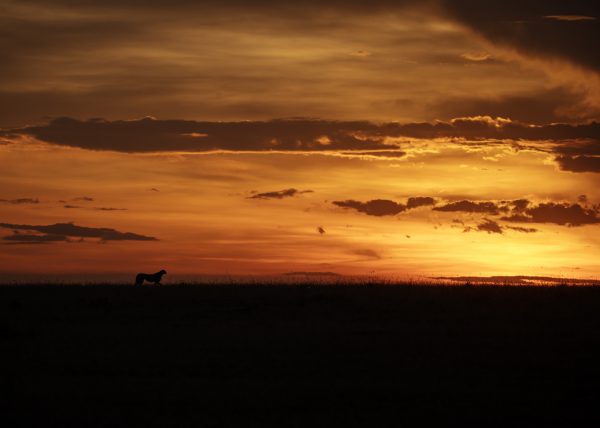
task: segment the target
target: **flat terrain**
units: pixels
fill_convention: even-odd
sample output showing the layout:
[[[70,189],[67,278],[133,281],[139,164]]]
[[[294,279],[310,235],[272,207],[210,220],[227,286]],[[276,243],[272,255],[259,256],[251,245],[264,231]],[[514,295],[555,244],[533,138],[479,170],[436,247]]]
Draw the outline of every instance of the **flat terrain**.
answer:
[[[0,286],[0,333],[2,338],[3,370],[3,426],[47,426],[116,427],[137,425],[154,426],[222,426],[275,425],[283,427],[420,426],[433,419],[442,425],[541,426],[551,422],[566,426],[596,426],[600,396],[600,287],[442,287],[398,286],[144,286],[43,286]]]

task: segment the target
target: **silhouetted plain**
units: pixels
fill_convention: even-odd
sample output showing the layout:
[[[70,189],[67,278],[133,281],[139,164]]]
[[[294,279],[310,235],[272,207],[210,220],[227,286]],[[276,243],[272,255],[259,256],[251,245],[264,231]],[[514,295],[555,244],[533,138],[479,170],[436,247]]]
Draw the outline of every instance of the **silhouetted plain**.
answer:
[[[497,287],[317,286],[308,282],[309,287],[244,285],[143,287],[119,286],[0,286],[0,315],[5,360],[1,383],[9,388],[2,400],[4,426],[82,427],[181,426],[221,427],[232,426],[338,427],[423,426],[434,421],[439,426],[596,426],[600,396],[600,287]]]

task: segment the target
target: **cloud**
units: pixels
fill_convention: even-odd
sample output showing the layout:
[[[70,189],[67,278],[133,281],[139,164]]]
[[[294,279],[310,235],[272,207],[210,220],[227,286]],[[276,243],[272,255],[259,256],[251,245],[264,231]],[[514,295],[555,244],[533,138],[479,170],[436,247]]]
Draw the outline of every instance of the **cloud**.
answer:
[[[559,88],[537,90],[532,92],[509,94],[480,95],[476,94],[448,97],[434,103],[430,107],[430,111],[434,114],[436,119],[448,120],[459,117],[474,117],[478,116],[507,117],[528,123],[542,124],[562,121],[570,119],[572,106],[585,100],[585,93],[558,87]]]
[[[124,211],[128,209],[124,208],[104,207],[92,207],[88,208],[83,206],[70,204],[66,204],[62,206],[64,207],[62,208],[71,209],[89,209],[99,211],[106,211],[104,212],[113,211]]]
[[[515,231],[523,233],[534,233],[538,232],[538,229],[532,228],[517,227],[511,226],[503,226],[503,229],[506,229]]]
[[[122,208],[106,207],[95,207],[92,209],[100,211],[123,211],[127,210],[126,208]]]
[[[600,139],[600,123],[592,122],[585,124],[573,125],[562,123],[555,123],[538,125],[529,123],[525,123],[499,117],[494,118],[489,116],[474,116],[453,119],[449,123],[439,122],[429,127],[437,137],[460,137],[470,139],[482,139],[493,138],[497,139],[536,140],[553,140],[558,141],[572,139]]]
[[[477,230],[480,231],[484,231],[490,234],[494,233],[495,234],[501,234],[503,233],[502,228],[498,223],[492,220],[488,219],[484,219],[484,222],[477,225]]]
[[[492,215],[504,215],[499,219],[510,222],[533,223],[550,223],[569,226],[577,226],[600,223],[600,207],[586,208],[579,204],[559,203],[554,202],[534,204],[526,199],[517,199],[519,200],[495,202],[490,201],[476,202],[464,200],[433,208],[436,211],[478,213]],[[477,230],[483,230],[492,233],[502,233],[491,220],[485,218],[485,222],[474,228],[468,225],[464,231]],[[497,226],[520,232],[529,233],[537,232],[537,229],[504,226]],[[453,223],[464,224],[461,220],[454,219]]]
[[[423,206],[430,206],[436,204],[436,199],[429,197],[409,197],[405,205],[391,200],[377,199],[364,202],[354,200],[336,201],[332,201],[333,204],[343,208],[350,208],[372,216],[384,216],[395,215],[405,211]]]
[[[334,121],[311,119],[281,119],[266,121],[228,122],[202,122],[182,120],[158,120],[150,118],[126,121],[110,121],[95,119],[84,121],[68,118],[55,119],[46,124],[3,131],[5,137],[31,136],[48,143],[94,150],[107,150],[131,153],[177,151],[208,152],[216,150],[247,151],[307,151],[318,152],[329,151],[354,152],[369,156],[399,157],[405,153],[397,151],[399,147],[385,139],[403,137],[424,139],[445,138],[461,138],[475,140],[498,139],[552,140],[562,142],[557,153],[568,154],[571,149],[577,154],[584,149],[598,151],[600,136],[600,123],[594,122],[586,124],[573,125],[557,123],[537,125],[487,116],[457,118],[447,122],[426,123],[376,123],[365,121]]]
[[[561,142],[553,149],[553,152],[559,155],[574,156],[582,155],[593,156],[600,156],[600,136],[594,137],[589,136],[590,139],[585,139],[585,137],[579,137],[583,139],[578,140]]]
[[[350,208],[372,216],[386,216],[395,215],[408,209],[405,205],[396,203],[395,201],[380,199],[376,199],[365,202],[362,202],[354,200],[336,201],[332,201],[333,204],[343,208]]]
[[[600,156],[559,156],[555,158],[555,160],[561,169],[565,171],[576,172],[593,172],[597,173],[600,172]]]
[[[508,226],[504,226],[493,220],[486,218],[485,217],[483,222],[474,227],[470,226],[466,226],[463,231],[468,232],[473,231],[486,232],[489,234],[503,234],[505,230],[510,230],[522,233],[535,233],[539,231],[534,228],[529,228]],[[461,224],[463,222],[457,221]],[[455,219],[453,222],[457,222]]]
[[[505,0],[501,2],[482,2],[470,0],[443,0],[442,3],[451,17],[466,25],[495,45],[509,47],[524,55],[533,57],[556,58],[596,71],[600,70],[600,56],[591,54],[597,50],[596,41],[600,39],[600,27],[594,17],[600,15],[598,3],[586,0],[575,0],[566,2],[545,2],[514,0]],[[564,13],[565,9],[572,13]]]
[[[520,213],[521,213],[530,205],[530,201],[526,199],[519,199],[511,202],[510,205],[512,206],[513,212]]]
[[[58,235],[71,237],[90,238],[99,238],[103,241],[121,241],[125,240],[142,241],[153,241],[157,240],[156,238],[137,234],[129,232],[120,232],[114,229],[108,228],[98,228],[78,226],[72,223],[60,223],[49,225],[28,225],[18,224],[0,223],[0,227],[11,229],[14,231],[18,231],[22,230],[38,232],[48,235]]]
[[[267,121],[227,122],[201,122],[181,120],[158,120],[150,118],[125,121],[108,121],[97,119],[83,121],[67,118],[55,119],[46,124],[4,131],[5,135],[28,135],[49,143],[95,150],[110,150],[124,152],[187,151],[203,152],[217,150],[252,151],[355,151],[371,156],[404,156],[402,152],[390,149],[399,147],[385,141],[386,138],[404,137],[429,139],[436,138],[462,138],[475,140],[496,139],[555,140],[563,143],[557,150],[566,155],[569,151],[592,150],[596,154],[600,148],[600,123],[594,122],[576,125],[560,123],[537,125],[488,116],[458,117],[448,122],[422,123],[376,123],[365,121],[336,121],[312,119],[279,119]],[[195,136],[202,133],[203,137]]]
[[[600,111],[600,56],[592,54],[597,50],[597,42],[600,38],[600,21],[594,18],[600,15],[600,5],[596,2],[588,0],[556,1],[533,1],[512,0],[487,2],[470,0],[441,0],[449,19],[456,21],[483,39],[495,55],[511,61],[517,60],[529,68],[536,68],[554,81],[567,87],[582,91],[582,98],[571,105],[565,103],[563,113],[578,120],[589,118],[597,118]]]
[[[16,232],[11,235],[6,236],[2,238],[5,241],[9,241],[9,243],[17,243],[24,244],[28,243],[35,244],[41,243],[60,242],[64,242],[68,240],[67,236],[63,235],[49,234],[43,235],[39,235],[18,233],[18,231],[13,231]]]
[[[423,123],[384,123],[331,121],[311,119],[284,119],[261,122],[201,122],[177,120],[157,120],[148,118],[137,120],[112,122],[101,120],[80,121],[66,118],[56,119],[47,124],[5,131],[6,135],[29,135],[48,143],[94,150],[109,150],[125,152],[182,151],[207,152],[218,150],[249,151],[294,151],[307,152],[338,151],[365,156],[401,157],[406,154],[401,151],[388,149],[400,147],[385,140],[389,138],[405,137],[416,138],[430,138],[505,139],[552,140],[560,142],[555,149],[557,155],[577,155],[600,152],[600,124],[595,122],[581,125],[556,124],[542,125],[526,124],[505,119],[480,116],[454,119],[449,122]],[[201,133],[204,137],[193,137],[197,133]]]
[[[464,200],[433,208],[436,211],[457,212],[478,213],[492,215],[504,215],[499,219],[510,222],[533,223],[553,223],[558,225],[577,226],[600,223],[600,207],[586,208],[579,204],[559,203],[554,202],[534,204],[526,199],[517,199],[519,200],[494,202],[490,201],[476,202]],[[501,226],[496,224],[491,220],[485,218],[485,222],[474,228],[468,225],[464,231],[481,230],[499,234],[503,228],[525,233],[535,233],[537,229],[508,226]],[[454,219],[453,223],[465,224],[460,220]]]
[[[406,204],[407,209],[412,209],[417,208],[423,206],[428,206],[435,205],[436,201],[434,198],[428,197],[409,197]]]
[[[406,152],[398,150],[381,150],[377,151],[370,151],[366,152],[362,151],[348,152],[342,152],[343,155],[354,156],[363,156],[381,158],[400,158],[406,156]]]
[[[574,226],[580,226],[600,223],[600,210],[597,208],[585,208],[578,204],[560,203],[554,203],[541,203],[536,206],[532,206],[528,208],[522,213],[514,213],[509,216],[502,217],[502,220],[513,222],[536,223],[551,223],[559,225]]]
[[[81,196],[83,197],[77,197],[72,199],[72,201],[92,202],[93,200],[94,202],[94,198],[86,196]]]
[[[352,253],[353,254],[369,258],[370,259],[380,259],[382,258],[380,254],[376,251],[371,249],[356,249],[358,250],[353,250]]]
[[[53,52],[62,46],[68,50],[87,48],[129,38],[137,39],[147,33],[146,26],[167,16],[181,28],[205,16],[209,22],[223,16],[258,14],[267,22],[282,18],[289,27],[299,26],[317,31],[323,26],[322,18],[324,10],[337,17],[341,15],[365,17],[377,13],[399,13],[403,8],[434,4],[442,7],[426,9],[430,15],[435,11],[438,19],[441,15],[464,24],[495,44],[506,44],[529,54],[561,56],[577,63],[597,63],[592,59],[585,59],[595,51],[591,48],[598,35],[595,17],[600,15],[597,2],[586,0],[572,0],[568,2],[546,2],[515,0],[484,2],[469,0],[439,0],[424,2],[413,0],[374,0],[369,2],[330,0],[299,0],[291,4],[282,5],[269,0],[255,0],[251,4],[237,0],[222,0],[218,2],[193,2],[185,0],[144,2],[144,8],[135,0],[105,0],[101,7],[90,1],[73,2],[60,0],[52,1],[37,0],[28,8],[7,8],[5,23],[8,40],[16,46],[22,46],[29,55],[49,50]],[[18,50],[8,45],[7,54],[12,62],[20,59]],[[360,46],[350,51],[356,53],[368,52]],[[119,19],[115,19],[116,10],[122,12]],[[577,24],[564,27],[565,23]],[[579,40],[583,46],[577,46]]]
[[[282,199],[288,197],[293,197],[297,195],[308,193],[312,193],[312,190],[308,190],[300,191],[291,187],[290,189],[287,189],[279,191],[275,191],[260,193],[258,193],[252,196],[248,197],[248,199]]]
[[[362,202],[349,199],[345,201],[332,201],[333,204],[343,208],[351,208],[365,214],[380,217],[399,214],[403,211],[406,211],[406,206],[386,199],[375,199],[371,201]]]
[[[551,151],[556,154],[555,161],[562,170],[574,172],[600,172],[600,138],[595,139],[578,140],[559,143],[555,148]]]
[[[578,21],[592,21],[597,19],[598,18],[592,16],[578,15],[548,15],[543,18],[550,19],[561,21],[571,21],[569,22]]]
[[[18,198],[16,199],[0,199],[0,202],[5,203],[17,205],[26,204],[39,204],[39,199],[35,198],[36,199],[30,198]]]
[[[363,58],[371,56],[371,52],[366,51],[362,50],[358,50],[349,53],[350,56],[358,57],[362,57]]]
[[[493,202],[474,202],[467,200],[463,200],[456,202],[450,203],[446,205],[438,207],[434,207],[433,210],[437,211],[450,212],[482,213],[494,215],[498,215],[500,211],[506,209],[499,206]]]
[[[186,151],[204,152],[218,150],[251,151],[313,151],[336,150],[364,150],[389,149],[378,135],[358,138],[356,134],[376,129],[376,125],[366,122],[343,122],[308,119],[293,119],[245,122],[202,122],[179,120],[157,120],[150,118],[127,121],[108,121],[96,119],[84,121],[68,118],[57,118],[45,125],[33,126],[12,130],[11,133],[30,135],[38,139],[49,143],[95,150],[107,150],[125,152]]]
[[[446,64],[428,73],[440,54],[458,58],[461,52],[475,60],[486,57],[477,50],[472,31],[485,38],[494,50],[498,45],[534,58],[566,59],[577,65],[591,67],[597,63],[595,52],[597,36],[597,7],[590,1],[577,0],[557,6],[556,2],[478,2],[471,0],[377,0],[368,2],[329,0],[301,0],[284,4],[264,0],[245,2],[232,0],[195,2],[185,1],[164,2],[114,1],[35,1],[6,2],[0,22],[0,47],[4,55],[0,78],[5,84],[0,97],[0,117],[11,123],[23,124],[47,115],[67,115],[129,117],[151,113],[168,116],[176,110],[182,117],[241,118],[261,118],[302,113],[314,116],[369,117],[369,111],[393,118],[394,113],[376,112],[370,101],[384,102],[394,91],[417,101],[420,93],[468,93],[471,86],[481,87],[499,76],[503,81],[491,89],[499,93],[505,86],[519,87],[513,76],[490,75],[490,80],[461,78],[460,68],[446,74]],[[183,40],[202,40],[202,50]],[[405,64],[401,80],[394,77],[395,70]],[[279,54],[287,47],[295,55]],[[369,63],[370,67],[359,69],[356,64]],[[109,53],[110,66],[102,59]],[[449,89],[445,82],[453,75]],[[579,22],[563,22],[577,18]]]
[[[317,228],[317,232],[321,235],[325,234],[326,232],[324,228],[320,226],[318,227]]]
[[[469,61],[477,62],[481,62],[489,60],[492,58],[491,54],[490,54],[486,52],[466,52],[462,54],[461,53],[460,57]]]

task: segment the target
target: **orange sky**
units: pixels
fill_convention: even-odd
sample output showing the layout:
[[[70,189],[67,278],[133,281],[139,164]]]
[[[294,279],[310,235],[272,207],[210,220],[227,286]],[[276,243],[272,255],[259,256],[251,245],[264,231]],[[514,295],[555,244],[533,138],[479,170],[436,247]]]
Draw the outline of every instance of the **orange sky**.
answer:
[[[596,278],[600,275],[600,116],[599,67],[587,40],[599,30],[594,8],[576,1],[568,8],[524,2],[507,16],[491,1],[482,11],[465,1],[396,2],[376,1],[368,8],[357,2],[300,2],[295,7],[275,7],[265,0],[251,7],[235,1],[199,6],[187,1],[138,3],[134,1],[72,4],[42,1],[3,1],[0,13],[6,64],[0,75],[0,272],[13,275],[48,273],[92,278],[100,272],[119,274],[166,269],[170,276],[273,274],[298,271],[378,275],[392,277],[520,275]],[[546,36],[546,46],[527,31]]]

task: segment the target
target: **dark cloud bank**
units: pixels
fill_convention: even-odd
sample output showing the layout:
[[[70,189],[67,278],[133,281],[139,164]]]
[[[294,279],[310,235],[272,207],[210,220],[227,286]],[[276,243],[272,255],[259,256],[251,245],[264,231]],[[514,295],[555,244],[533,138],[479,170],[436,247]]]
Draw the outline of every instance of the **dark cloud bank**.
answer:
[[[181,120],[159,120],[148,118],[126,121],[112,121],[93,119],[85,121],[69,118],[57,118],[46,124],[2,131],[4,136],[28,135],[49,143],[93,150],[108,150],[132,153],[162,151],[209,151],[216,150],[259,151],[278,150],[287,151],[356,150],[370,150],[369,155],[378,155],[373,150],[388,150],[395,146],[384,143],[384,137],[399,137],[431,139],[438,138],[537,140],[563,141],[568,140],[589,140],[584,147],[581,143],[564,148],[563,154],[572,156],[580,154],[600,155],[600,123],[594,122],[579,125],[561,124],[533,125],[519,122],[499,121],[486,117],[457,118],[449,122],[423,123],[377,123],[365,121],[335,121],[311,119],[279,119],[267,121],[227,122],[208,122]]]
[[[556,156],[556,161],[563,170],[575,172],[600,172],[600,123],[594,122],[579,125],[561,124],[536,125],[493,119],[489,117],[457,118],[449,122],[423,123],[376,123],[365,121],[336,121],[309,119],[284,119],[265,121],[231,122],[205,122],[181,120],[157,120],[149,118],[127,121],[109,121],[98,119],[83,121],[70,118],[57,118],[46,124],[2,131],[4,137],[31,136],[48,143],[92,150],[106,150],[130,153],[179,151],[206,152],[222,150],[231,151],[310,151],[314,152],[331,151],[341,151],[346,154],[356,154],[387,157],[399,157],[404,155],[399,146],[386,142],[386,137],[402,137],[420,139],[447,138],[462,138],[470,140],[548,140],[556,143],[551,150]]]
[[[31,225],[0,223],[0,227],[13,230],[13,235],[6,236],[2,239],[13,243],[32,243],[53,242],[68,241],[68,238],[98,238],[102,241],[156,241],[157,238],[137,234],[129,232],[120,232],[114,229],[108,228],[98,228],[78,226],[72,223],[60,223],[49,225]],[[40,234],[30,233],[35,232]]]
[[[574,172],[600,172],[600,156],[595,157],[591,156],[557,156],[555,159],[559,165],[562,170]]]
[[[408,198],[406,205],[390,200],[376,199],[363,202],[354,200],[336,201],[331,202],[336,206],[357,211],[372,216],[380,217],[387,216],[393,216],[413,208],[421,206],[433,206],[431,211],[477,214],[493,216],[502,216],[498,219],[510,223],[548,223],[571,227],[587,225],[600,224],[600,206],[591,207],[577,203],[558,203],[552,202],[535,204],[528,200],[524,199],[497,202],[491,201],[478,202],[466,200],[447,203],[436,207],[437,200],[429,197]],[[495,220],[485,218],[478,225],[465,227],[465,232],[476,231],[501,234],[505,230],[511,230],[524,233],[533,233],[537,231],[533,228],[517,226],[502,226]],[[463,224],[462,220],[454,220],[455,223]],[[583,200],[581,195],[578,200]]]
[[[464,24],[495,44],[511,47],[523,54],[534,57],[559,58],[595,71],[600,70],[600,56],[596,54],[600,37],[600,21],[596,19],[569,19],[568,16],[582,16],[592,18],[600,18],[600,3],[592,0],[547,0],[543,1],[531,0],[482,1],[476,0],[445,0],[442,1],[449,16]]]
[[[560,87],[519,94],[510,94],[491,96],[474,95],[466,96],[455,96],[440,100],[430,106],[434,118],[442,120],[451,120],[452,118],[482,116],[513,118],[528,123],[540,124],[561,122],[569,119],[573,106],[577,106],[585,97],[585,93]],[[579,111],[580,119],[586,119],[584,112]],[[595,118],[595,112],[591,112],[589,119]]]

